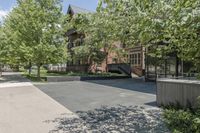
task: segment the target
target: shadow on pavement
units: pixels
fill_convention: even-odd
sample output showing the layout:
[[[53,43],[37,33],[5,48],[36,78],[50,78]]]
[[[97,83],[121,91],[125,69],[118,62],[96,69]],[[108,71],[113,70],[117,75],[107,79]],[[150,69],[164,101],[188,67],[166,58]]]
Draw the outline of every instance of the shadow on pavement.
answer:
[[[57,124],[57,127],[53,130],[50,131],[50,133],[56,133],[61,131],[64,132],[69,133],[67,132],[74,133],[85,133],[89,132],[102,133],[112,132],[133,133],[139,132],[140,133],[164,133],[169,132],[164,123],[162,119],[162,115],[161,110],[152,108],[147,108],[135,106],[135,107],[131,106],[127,107],[125,106],[111,107],[107,107],[105,106],[94,110],[86,111],[78,111],[77,114],[78,114],[80,118],[61,118],[53,120],[52,122]]]
[[[156,94],[156,83],[152,82],[146,82],[142,80],[136,79],[120,79],[118,80],[100,80],[84,81],[86,82],[93,83],[106,86],[115,87],[117,88],[129,90],[141,92],[143,93]]]
[[[29,82],[29,80],[23,77],[22,77],[20,72],[3,72],[2,77],[0,77],[0,83],[16,83],[25,82]]]
[[[145,103],[143,104],[146,105],[154,107],[158,107],[157,104],[157,102],[155,101],[151,102]]]

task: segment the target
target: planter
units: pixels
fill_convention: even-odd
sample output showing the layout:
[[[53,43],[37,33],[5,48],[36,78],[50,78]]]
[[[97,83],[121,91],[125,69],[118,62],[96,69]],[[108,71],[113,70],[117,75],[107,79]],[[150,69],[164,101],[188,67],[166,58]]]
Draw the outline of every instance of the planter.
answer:
[[[200,81],[191,80],[187,80],[169,79],[158,79],[157,82],[157,102],[158,106],[178,105],[176,104],[178,104],[184,107],[193,106],[197,97],[200,96]]]
[[[107,76],[103,77],[104,76],[100,77],[96,76],[97,77],[93,76],[95,77],[85,76],[47,76],[47,82],[58,82],[73,81],[79,81],[94,80],[108,80],[115,79],[119,79],[132,78],[129,76],[115,76],[107,77],[109,76],[105,77]]]

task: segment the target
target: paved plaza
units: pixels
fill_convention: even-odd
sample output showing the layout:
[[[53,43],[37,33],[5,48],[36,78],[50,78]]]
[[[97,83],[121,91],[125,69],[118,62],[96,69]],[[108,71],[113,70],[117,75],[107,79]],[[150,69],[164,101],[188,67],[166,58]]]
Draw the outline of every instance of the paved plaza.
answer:
[[[107,80],[85,81],[81,81],[63,82],[53,83],[35,84],[35,86],[48,95],[64,106],[75,112],[77,111],[84,110],[89,110],[101,107],[102,106],[115,106],[119,105],[130,106],[139,106],[143,105],[147,107],[155,107],[156,105],[156,94],[155,83],[148,82],[148,83],[144,82],[140,80],[128,79],[119,79],[117,80]]]
[[[147,83],[140,80],[132,79],[105,80],[87,81],[57,82],[59,83],[33,83],[19,74],[21,73],[4,73],[4,76],[0,80],[0,109],[1,107],[0,116],[0,132],[3,133],[83,133],[88,133],[93,132],[97,133],[108,132],[122,133],[137,132],[146,133],[153,132],[166,133],[168,131],[163,122],[162,117],[162,111],[156,105],[156,94],[155,83]]]

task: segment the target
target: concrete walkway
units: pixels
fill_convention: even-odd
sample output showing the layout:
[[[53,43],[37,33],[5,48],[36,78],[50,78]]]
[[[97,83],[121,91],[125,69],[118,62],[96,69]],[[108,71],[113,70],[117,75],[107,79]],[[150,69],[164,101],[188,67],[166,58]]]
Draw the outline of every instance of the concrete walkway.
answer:
[[[37,88],[32,85],[32,84],[28,82],[24,82],[23,77],[21,77],[18,73],[17,76],[10,76],[11,78],[16,77],[17,77],[21,80],[16,80],[16,82],[11,82],[13,81],[9,80],[8,81],[9,77],[8,75],[7,78],[8,82],[0,83],[0,133],[48,133],[55,129],[56,123],[55,123],[51,121],[57,119],[55,118],[70,117],[68,118],[74,117],[78,117],[63,106],[58,103],[47,95],[42,92]]]

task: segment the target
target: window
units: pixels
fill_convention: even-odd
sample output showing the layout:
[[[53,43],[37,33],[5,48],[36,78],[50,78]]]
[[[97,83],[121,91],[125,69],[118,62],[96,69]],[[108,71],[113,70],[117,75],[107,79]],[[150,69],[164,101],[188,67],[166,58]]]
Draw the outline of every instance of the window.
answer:
[[[142,64],[141,63],[141,55],[142,54],[138,53],[138,65]]]
[[[138,66],[141,65],[141,53],[131,53],[130,56],[130,64],[134,66]]]
[[[138,59],[137,54],[134,54],[134,64],[137,65],[138,63],[137,57]]]

